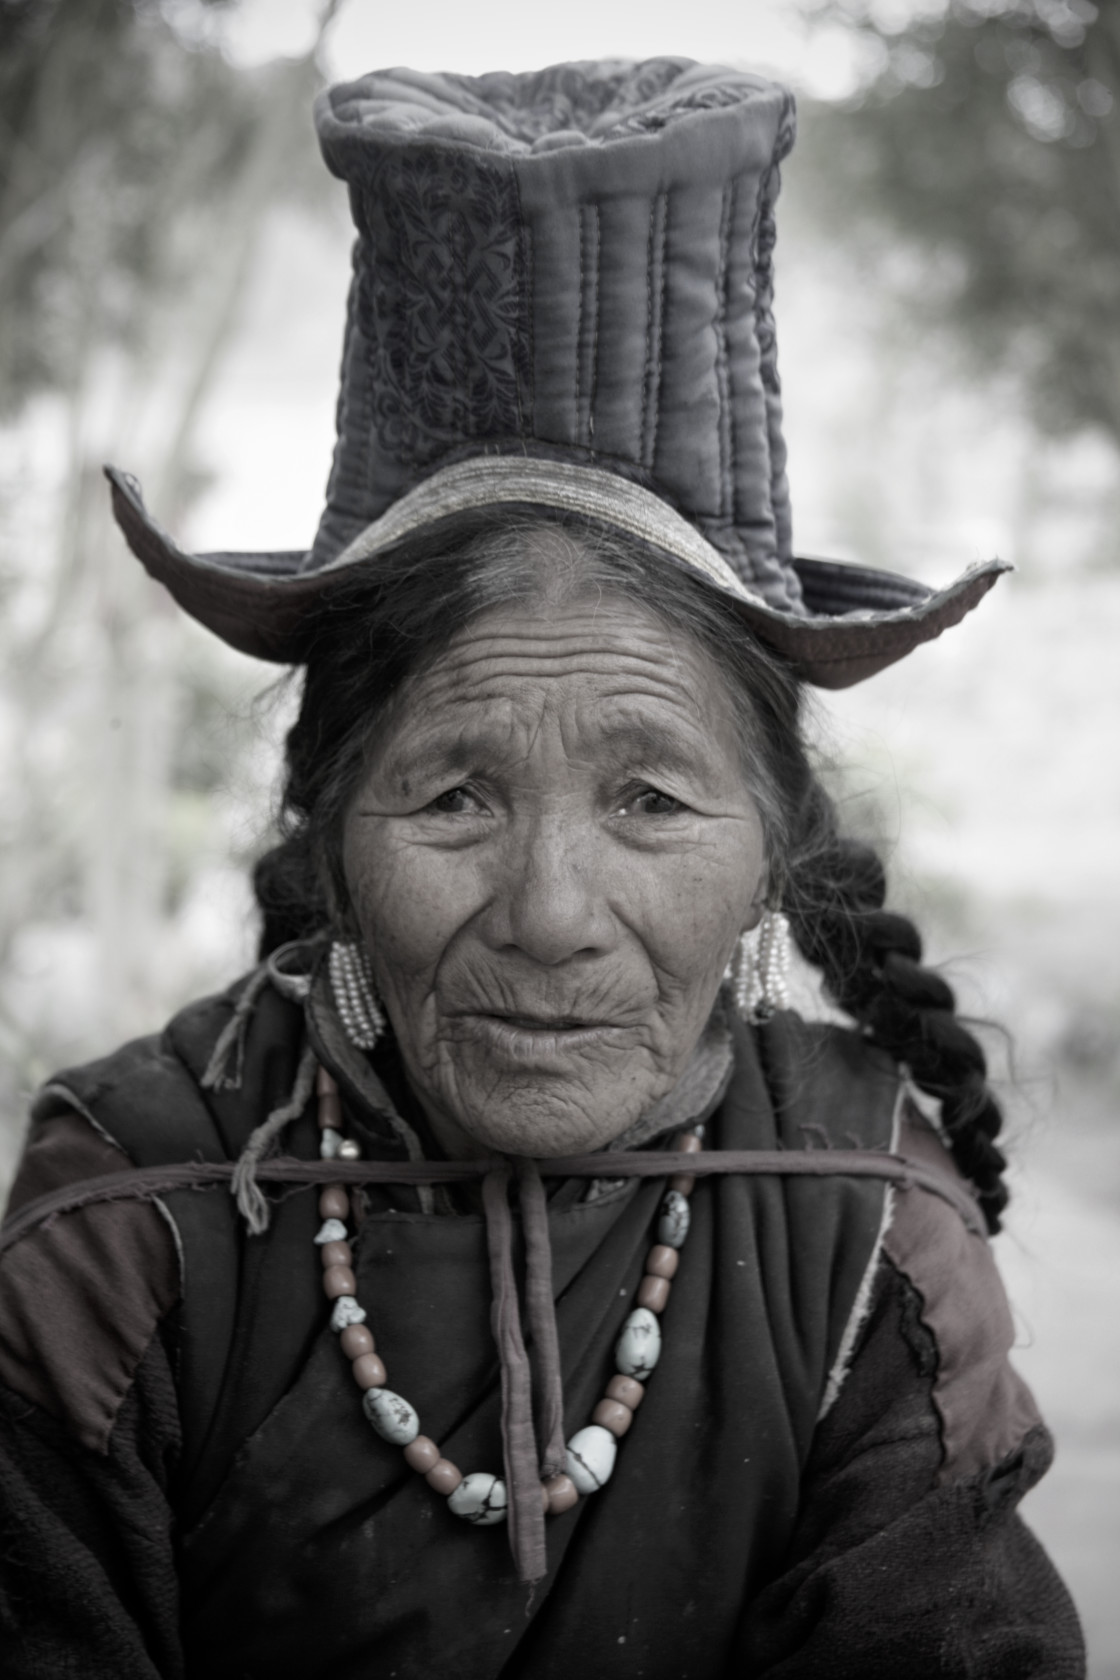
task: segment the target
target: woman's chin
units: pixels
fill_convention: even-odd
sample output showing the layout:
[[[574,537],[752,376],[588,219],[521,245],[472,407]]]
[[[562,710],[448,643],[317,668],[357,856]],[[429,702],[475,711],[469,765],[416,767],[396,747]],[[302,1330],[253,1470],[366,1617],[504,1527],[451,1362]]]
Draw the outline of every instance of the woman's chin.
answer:
[[[448,1153],[460,1156],[491,1152],[545,1158],[584,1154],[606,1147],[663,1094],[667,1082],[655,1059],[633,1037],[588,1035],[589,1042],[578,1043],[576,1033],[556,1043],[556,1035],[517,1034],[518,1040],[541,1039],[537,1044],[514,1043],[512,1055],[497,1054],[490,1033],[460,1036],[413,1084],[423,1101],[439,1141]],[[518,1066],[518,1058],[529,1050],[533,1052]]]
[[[625,1130],[648,1104],[635,1108],[632,1091],[625,1092],[630,1101],[623,1103],[605,1093],[602,1102],[589,1101],[586,1089],[576,1095],[555,1089],[545,1092],[538,1089],[490,1099],[485,1103],[457,1105],[455,1126],[480,1152],[496,1152],[510,1155],[555,1158],[590,1153],[605,1147]]]

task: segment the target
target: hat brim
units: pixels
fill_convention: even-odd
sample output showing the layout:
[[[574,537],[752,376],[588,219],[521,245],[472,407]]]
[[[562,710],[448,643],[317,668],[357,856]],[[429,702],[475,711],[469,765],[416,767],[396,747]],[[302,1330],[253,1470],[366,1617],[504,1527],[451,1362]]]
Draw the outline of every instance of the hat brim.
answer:
[[[724,594],[758,638],[787,661],[801,680],[825,689],[841,689],[866,680],[961,621],[1011,566],[998,559],[974,565],[947,587],[936,591],[911,579],[879,569],[826,560],[798,558],[792,562],[801,583],[805,613],[782,612],[755,596],[726,590],[707,573],[706,580]],[[314,629],[315,609],[334,591],[377,562],[369,553],[316,571],[307,571],[305,551],[186,553],[149,515],[135,479],[108,465],[114,515],[130,548],[151,576],[165,586],[184,611],[240,652],[272,662],[295,665],[306,661]],[[531,511],[532,503],[503,503]]]

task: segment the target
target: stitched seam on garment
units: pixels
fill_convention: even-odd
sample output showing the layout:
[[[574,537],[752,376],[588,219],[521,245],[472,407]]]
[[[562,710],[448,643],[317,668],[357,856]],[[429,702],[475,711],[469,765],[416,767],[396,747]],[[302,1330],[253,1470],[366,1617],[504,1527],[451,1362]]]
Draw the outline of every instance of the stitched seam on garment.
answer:
[[[527,231],[521,199],[519,177],[511,161],[508,170],[518,208],[514,264],[518,290],[519,311],[528,336],[529,320],[526,311],[526,249]],[[523,440],[526,434],[525,423],[525,410],[522,397],[522,375],[525,371],[525,357],[528,351],[528,342],[521,342],[521,335],[518,330],[513,347],[513,383],[517,414],[518,434]]]
[[[18,1373],[29,1368],[23,1359],[13,1359],[13,1348],[5,1341],[5,1381],[24,1403],[44,1411],[65,1426],[84,1448],[104,1457],[121,1408],[135,1384],[137,1370],[159,1329],[177,1303],[171,1299],[150,1318],[151,1328],[138,1353],[134,1351],[136,1322],[127,1315],[98,1331],[98,1344],[110,1354],[107,1363],[96,1357],[82,1368],[85,1385],[81,1393],[66,1395],[51,1379],[54,1373],[50,1357],[43,1363],[32,1359],[29,1374],[34,1384],[37,1376],[45,1385],[26,1394],[15,1379]],[[68,1118],[88,1125],[93,1136],[120,1154],[134,1173],[137,1169],[131,1155],[63,1082],[54,1080],[38,1093],[38,1100],[49,1093],[65,1101],[65,1111],[49,1120]],[[141,1199],[153,1207],[169,1230],[176,1258],[179,1303],[182,1299],[185,1285],[185,1257],[180,1233],[165,1202],[155,1194]],[[121,1201],[95,1200],[77,1212],[123,1205]],[[34,1234],[47,1237],[54,1220],[47,1219],[34,1227]],[[66,1273],[67,1282],[72,1285],[75,1279]]]
[[[647,240],[646,283],[646,321],[642,386],[642,400],[639,429],[638,450],[639,459],[644,466],[648,466],[648,431],[654,326],[653,264],[654,260],[656,214],[659,199],[656,195],[651,202]]]
[[[732,266],[731,257],[739,194],[739,178],[734,176],[729,185],[729,200],[727,214],[727,256],[722,305],[724,317],[724,350],[726,362],[728,417],[730,500],[732,523],[738,536],[740,524],[740,478],[734,467],[738,457],[738,448],[735,403],[734,366],[731,356],[727,333],[727,320],[732,284]],[[740,547],[744,547],[740,537]]]
[[[376,362],[380,346],[378,325],[372,297],[373,275],[379,271],[377,241],[373,233],[374,222],[371,215],[373,195],[367,188],[364,194],[363,219],[367,233],[359,235],[359,239],[368,239],[368,261],[359,269],[357,310],[359,321],[368,320],[371,330],[367,335],[364,326],[361,335],[364,342],[364,401],[369,421],[373,422],[376,411]],[[366,448],[363,466],[364,492],[367,507],[373,504],[375,493],[374,483],[378,452],[373,448]],[[361,300],[364,296],[366,301],[364,308]]]
[[[592,207],[594,232],[593,297],[591,301],[592,319],[592,332],[590,382],[588,405],[588,447],[594,454],[595,407],[597,398],[599,341],[601,314],[601,213],[599,205],[595,203]]]
[[[729,258],[729,210],[732,187],[726,186],[722,196],[718,248],[718,300],[714,326],[716,341],[716,376],[719,407],[717,425],[719,456],[719,501],[721,519],[731,518],[732,500],[730,389],[727,334],[727,298]]]
[[[522,413],[522,437],[535,435],[536,422],[535,417],[536,374],[535,351],[535,282],[533,231],[522,211],[520,246],[522,252],[524,297],[527,338],[525,357],[525,369],[529,383],[529,421],[527,430]],[[513,177],[520,205],[520,178],[515,170]],[[519,412],[521,412],[521,400],[519,392]]]
[[[750,591],[719,551],[667,501],[637,483],[598,466],[536,458],[527,454],[490,454],[483,452],[441,469],[400,497],[379,519],[365,529],[323,572],[341,570],[369,557],[410,532],[466,508],[528,501],[568,509],[626,530],[666,550],[743,600],[751,599]],[[757,608],[765,609],[765,600],[757,593],[753,598]]]
[[[850,1368],[857,1339],[870,1310],[874,1282],[878,1269],[885,1239],[893,1218],[896,1202],[896,1192],[888,1185],[876,1238],[832,1367],[830,1371],[816,1422],[820,1423],[836,1402]],[[900,1084],[892,1115],[889,1151],[894,1154],[897,1150],[906,1095],[905,1084]]]
[[[111,1144],[133,1165],[132,1158],[120,1143],[97,1119],[89,1108],[62,1081],[54,1080],[43,1086],[36,1096],[36,1103],[49,1095],[54,1095],[63,1099],[68,1107],[91,1126],[94,1131],[105,1141]]]
[[[177,1224],[169,1208],[160,1196],[154,1194],[149,1200],[164,1220],[170,1231],[176,1254],[179,1274],[181,1294],[185,1295],[187,1279],[185,1247]]]
[[[942,1457],[936,1480],[941,1487],[995,1464],[1017,1449],[1025,1433],[1040,1420],[1030,1389],[1007,1359],[1015,1340],[1013,1318],[986,1233],[969,1229],[981,1246],[974,1250],[966,1235],[968,1258],[962,1267],[958,1233],[948,1233],[948,1247],[941,1246],[947,1233],[928,1227],[909,1228],[901,1221],[885,1246],[888,1258],[917,1294],[919,1321],[932,1339],[937,1354],[931,1398],[939,1424]],[[911,1109],[907,1117],[909,1147],[924,1130],[944,1149],[921,1115]],[[957,1182],[963,1177],[949,1154],[940,1170]],[[913,1156],[931,1170],[920,1145]],[[981,1371],[987,1374],[979,1389],[972,1386]],[[946,1256],[952,1257],[952,1271],[946,1270]]]
[[[474,435],[473,429],[469,429],[470,413],[464,395],[468,385],[468,347],[470,326],[466,251],[468,238],[463,216],[461,212],[449,215],[448,234],[453,266],[458,278],[458,284],[452,306],[452,317],[455,322],[450,357],[455,382],[453,420],[455,431],[458,436]],[[456,240],[456,228],[461,236]]]
[[[579,232],[579,267],[577,291],[577,312],[574,365],[575,382],[574,387],[574,435],[578,441],[582,428],[582,376],[583,342],[584,276],[585,259],[584,254],[584,207],[580,205],[578,218]]]
[[[769,253],[764,260],[760,250],[764,221],[768,213],[772,213],[778,168],[773,162],[761,178],[749,239],[754,315],[754,326],[758,355],[758,376],[762,397],[762,437],[766,451],[766,493],[769,531],[777,555],[779,542],[776,495],[774,444],[774,420],[770,396],[778,396],[777,383],[773,392],[767,386],[765,370],[768,348],[773,348],[773,271]],[[784,604],[787,609],[792,602],[788,563],[778,556],[783,578]]]
[[[648,466],[653,470],[656,462],[661,423],[661,402],[663,379],[665,328],[667,310],[668,238],[670,205],[671,199],[669,193],[661,194],[661,223],[658,321],[652,435]]]

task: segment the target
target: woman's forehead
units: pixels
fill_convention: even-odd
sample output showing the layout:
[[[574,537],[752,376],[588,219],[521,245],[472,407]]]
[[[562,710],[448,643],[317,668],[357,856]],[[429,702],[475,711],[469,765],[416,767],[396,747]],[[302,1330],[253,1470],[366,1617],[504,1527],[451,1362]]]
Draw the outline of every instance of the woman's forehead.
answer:
[[[675,631],[637,601],[603,596],[597,592],[592,598],[561,603],[532,602],[494,608],[466,625],[437,657],[420,672],[412,688],[430,701],[444,694],[466,697],[475,692],[491,694],[504,683],[522,679],[543,683],[556,678],[616,679],[621,690],[644,685],[666,696],[696,694],[697,680],[722,692],[724,681],[713,660],[686,631]]]
[[[598,598],[561,605],[518,605],[495,609],[467,625],[441,654],[404,687],[389,736],[443,734],[450,723],[458,732],[501,731],[553,715],[565,715],[589,732],[633,746],[643,737],[680,733],[724,738],[734,734],[734,710],[725,680],[714,660],[686,632],[676,632],[635,601]]]

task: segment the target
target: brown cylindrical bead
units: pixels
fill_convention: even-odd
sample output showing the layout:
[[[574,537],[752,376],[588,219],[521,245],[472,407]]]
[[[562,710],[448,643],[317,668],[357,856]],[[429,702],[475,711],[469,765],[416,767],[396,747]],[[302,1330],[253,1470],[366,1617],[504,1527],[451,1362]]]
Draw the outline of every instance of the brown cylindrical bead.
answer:
[[[316,1094],[320,1097],[337,1091],[337,1084],[330,1072],[320,1064],[317,1069],[316,1076]]]
[[[631,1377],[618,1374],[611,1378],[605,1391],[606,1397],[620,1402],[632,1411],[636,1410],[644,1397],[645,1390],[643,1384]]]
[[[440,1452],[438,1446],[428,1437],[419,1434],[404,1450],[403,1456],[411,1468],[421,1473],[428,1474],[440,1461]]]
[[[363,1391],[372,1388],[384,1386],[387,1380],[386,1368],[380,1358],[375,1353],[364,1353],[354,1360],[352,1367],[353,1376],[358,1385]]]
[[[459,1486],[463,1479],[462,1474],[454,1464],[441,1457],[436,1464],[426,1473],[425,1479],[434,1490],[443,1495],[448,1496]]]
[[[350,1243],[344,1240],[338,1240],[321,1245],[321,1258],[324,1269],[328,1269],[332,1266],[351,1266],[353,1258]]]
[[[343,1295],[354,1295],[356,1288],[356,1279],[353,1271],[349,1266],[337,1265],[329,1268],[323,1273],[323,1286],[328,1299],[335,1299]]]
[[[679,1193],[687,1198],[691,1195],[696,1181],[694,1175],[678,1174],[670,1177],[668,1183],[668,1189]]]
[[[669,1280],[664,1277],[645,1275],[640,1283],[636,1299],[637,1306],[645,1308],[655,1313],[661,1313],[668,1300],[671,1287]]]
[[[318,1123],[320,1128],[332,1128],[341,1132],[343,1125],[341,1101],[336,1090],[331,1092],[320,1094],[318,1101]]]
[[[560,1474],[547,1479],[541,1486],[547,1497],[546,1509],[549,1515],[558,1515],[572,1508],[578,1501],[578,1491],[570,1478],[564,1474]]]
[[[375,1342],[372,1334],[365,1325],[355,1324],[346,1327],[340,1334],[340,1348],[347,1358],[354,1360],[366,1354],[372,1354],[375,1350]]]
[[[646,1261],[646,1273],[655,1276],[671,1280],[676,1274],[679,1265],[680,1255],[678,1250],[666,1244],[657,1244],[651,1249]]]
[[[319,1214],[324,1219],[330,1218],[347,1219],[350,1210],[348,1193],[341,1185],[329,1185],[321,1191],[319,1199]]]
[[[608,1430],[617,1437],[624,1435],[633,1421],[633,1413],[629,1407],[614,1399],[603,1399],[596,1406],[592,1414],[592,1422]]]
[[[675,1151],[687,1154],[701,1152],[703,1148],[702,1140],[693,1133],[687,1132],[678,1136],[674,1145]]]

